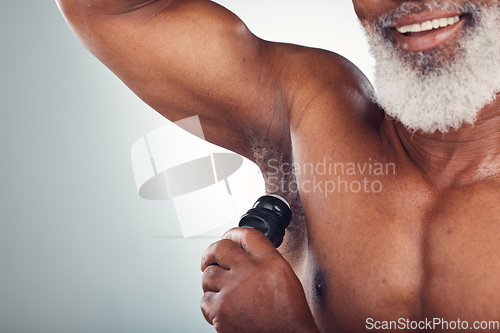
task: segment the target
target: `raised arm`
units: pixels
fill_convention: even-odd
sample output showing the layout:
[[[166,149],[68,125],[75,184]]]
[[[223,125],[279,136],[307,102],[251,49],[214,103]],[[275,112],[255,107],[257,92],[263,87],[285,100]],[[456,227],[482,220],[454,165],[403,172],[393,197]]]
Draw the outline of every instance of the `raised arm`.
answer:
[[[251,157],[251,148],[255,142],[269,134],[269,126],[282,129],[286,127],[287,118],[280,91],[280,74],[271,45],[254,36],[236,16],[212,1],[200,0],[57,0],[59,6],[72,29],[88,49],[108,67],[143,100],[164,116],[173,121],[199,114],[205,134],[210,141]]]

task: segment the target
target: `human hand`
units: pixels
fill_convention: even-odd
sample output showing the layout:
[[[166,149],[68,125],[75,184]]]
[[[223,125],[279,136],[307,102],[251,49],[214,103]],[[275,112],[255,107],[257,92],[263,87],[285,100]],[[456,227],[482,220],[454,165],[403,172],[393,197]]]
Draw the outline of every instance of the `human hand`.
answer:
[[[201,268],[203,272],[202,285],[204,293],[201,304],[201,308],[206,320],[219,332],[318,332],[306,300],[302,285],[290,266],[267,238],[259,231],[248,228],[234,228],[227,232],[220,241],[213,244],[207,249],[202,258]]]

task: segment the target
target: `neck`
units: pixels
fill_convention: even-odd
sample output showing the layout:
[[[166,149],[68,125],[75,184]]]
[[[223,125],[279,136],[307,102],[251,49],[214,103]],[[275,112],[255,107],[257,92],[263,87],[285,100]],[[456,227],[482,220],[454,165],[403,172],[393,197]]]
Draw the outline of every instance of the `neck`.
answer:
[[[411,133],[400,123],[396,123],[396,128],[403,144],[409,156],[421,170],[431,184],[438,189],[453,186],[465,185],[495,177],[500,176],[500,95],[497,95],[496,100],[482,109],[479,113],[475,123],[447,133],[436,132],[431,134],[419,132]]]

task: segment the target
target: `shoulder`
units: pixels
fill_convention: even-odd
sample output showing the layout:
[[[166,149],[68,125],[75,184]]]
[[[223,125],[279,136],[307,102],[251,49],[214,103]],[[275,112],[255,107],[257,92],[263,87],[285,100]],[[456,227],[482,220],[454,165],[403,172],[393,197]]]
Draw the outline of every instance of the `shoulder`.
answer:
[[[269,52],[271,59],[271,65],[279,75],[283,102],[287,112],[289,126],[294,138],[294,148],[315,146],[333,147],[343,154],[357,147],[365,146],[369,143],[370,149],[375,147],[380,141],[381,126],[384,122],[384,114],[374,101],[374,90],[371,84],[362,71],[351,62],[338,54],[320,49],[310,48],[287,44],[272,44]]]
[[[358,67],[347,59],[331,51],[288,44],[274,44],[270,53],[273,57],[272,61],[280,70],[283,93],[286,99],[289,110],[290,124],[292,128],[297,128],[301,122],[311,116],[317,119],[326,116],[331,120],[352,122],[361,126],[364,124],[379,125],[383,118],[383,112],[374,104],[374,89],[370,82]]]

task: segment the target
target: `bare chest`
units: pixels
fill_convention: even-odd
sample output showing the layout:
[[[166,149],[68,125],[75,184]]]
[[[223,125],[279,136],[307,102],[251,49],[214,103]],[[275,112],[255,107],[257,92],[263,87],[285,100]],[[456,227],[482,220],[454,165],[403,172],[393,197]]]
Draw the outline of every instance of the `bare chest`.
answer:
[[[363,177],[359,173],[342,176],[339,181],[346,181],[348,187],[336,191],[301,193],[306,222],[307,239],[289,239],[287,244],[288,254],[303,284],[310,306],[319,325],[326,331],[333,326],[343,332],[358,332],[366,330],[372,322],[442,318],[449,320],[486,321],[500,320],[500,246],[500,190],[495,184],[454,190],[434,197],[423,191],[411,176],[406,177],[409,181],[396,177],[392,179],[386,174],[368,178],[373,182],[378,179],[382,185],[382,191],[363,188]],[[325,180],[332,177],[319,177],[316,181]],[[302,182],[312,177],[301,176]]]

